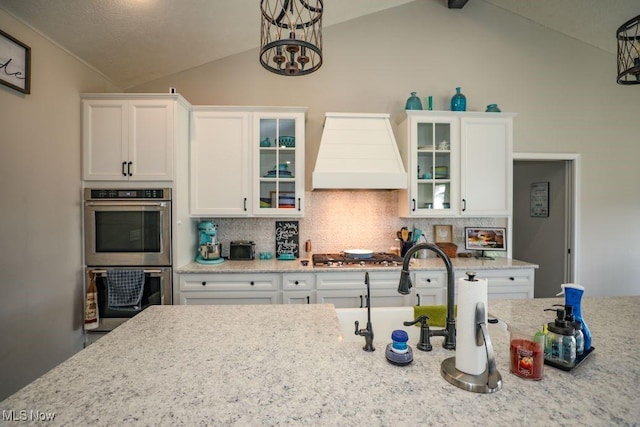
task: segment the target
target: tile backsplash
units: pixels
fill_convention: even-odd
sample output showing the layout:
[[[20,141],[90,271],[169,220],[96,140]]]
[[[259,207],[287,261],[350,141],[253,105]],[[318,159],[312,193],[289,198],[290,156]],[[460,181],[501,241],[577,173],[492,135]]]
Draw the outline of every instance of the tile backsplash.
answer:
[[[463,236],[465,226],[496,226],[499,220],[492,218],[443,218],[415,219],[398,217],[397,191],[389,190],[334,190],[305,192],[305,217],[298,218],[211,218],[218,226],[218,237],[222,243],[224,256],[228,255],[229,242],[235,240],[251,240],[256,242],[256,253],[269,251],[275,253],[275,222],[281,220],[297,220],[299,224],[300,257],[305,258],[304,243],[310,239],[313,253],[327,253],[338,252],[351,248],[369,249],[378,252],[389,252],[390,248],[399,246],[395,234],[403,225],[411,229],[415,227],[422,230],[428,241],[433,242],[433,225],[453,225],[454,241],[458,246],[460,251],[464,249]]]

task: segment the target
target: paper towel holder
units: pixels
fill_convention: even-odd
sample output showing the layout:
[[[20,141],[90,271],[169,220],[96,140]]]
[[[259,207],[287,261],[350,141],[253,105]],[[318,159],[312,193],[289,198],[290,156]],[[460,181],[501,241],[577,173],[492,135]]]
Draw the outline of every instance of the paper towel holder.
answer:
[[[465,390],[478,393],[493,393],[499,391],[502,387],[502,378],[496,367],[495,357],[485,321],[485,305],[480,301],[476,306],[475,320],[476,324],[476,344],[479,346],[484,344],[487,354],[487,368],[482,374],[476,375],[468,374],[458,370],[455,366],[455,357],[448,358],[443,361],[441,367],[441,374],[445,380],[458,387]]]

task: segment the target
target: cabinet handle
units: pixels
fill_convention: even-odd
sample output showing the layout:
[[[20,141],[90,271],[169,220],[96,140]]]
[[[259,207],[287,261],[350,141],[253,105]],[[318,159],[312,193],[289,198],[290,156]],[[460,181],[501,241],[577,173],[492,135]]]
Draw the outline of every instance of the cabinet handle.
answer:
[[[298,198],[298,211],[301,211],[301,198]]]
[[[364,296],[360,295],[360,308],[363,308],[363,297]]]
[[[421,298],[419,294],[416,294],[417,300],[417,305],[420,306],[421,304]]]
[[[247,211],[247,198],[244,198],[243,203],[243,207],[244,211]]]
[[[416,209],[416,199],[412,199],[412,211],[415,211]]]
[[[126,176],[125,168],[126,164],[126,161],[123,161],[122,164],[122,169],[121,169],[123,177],[124,176]]]
[[[251,286],[254,286],[255,284],[254,280],[253,282],[252,280],[250,283]]]
[[[307,301],[307,304],[310,304],[310,297],[308,296],[306,297]]]
[[[462,211],[464,211],[462,212],[466,211],[466,199],[462,199],[463,205]]]
[[[132,176],[131,169],[132,163],[130,160],[127,165],[128,176]]]
[[[202,286],[205,286],[206,285],[206,281],[203,281],[202,284]]]

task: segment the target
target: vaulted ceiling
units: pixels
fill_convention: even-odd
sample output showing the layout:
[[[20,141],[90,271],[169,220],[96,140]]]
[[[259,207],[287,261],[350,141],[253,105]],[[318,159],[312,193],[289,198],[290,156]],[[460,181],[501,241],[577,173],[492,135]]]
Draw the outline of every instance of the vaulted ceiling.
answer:
[[[0,0],[0,7],[105,75],[121,88],[125,89],[228,56],[259,47],[260,12],[258,0],[178,0]],[[486,2],[614,54],[616,50],[615,30],[623,23],[640,13],[640,0],[469,0],[469,2]],[[446,7],[447,0],[324,0],[325,13],[323,19],[323,28],[413,1],[430,1],[439,3]]]

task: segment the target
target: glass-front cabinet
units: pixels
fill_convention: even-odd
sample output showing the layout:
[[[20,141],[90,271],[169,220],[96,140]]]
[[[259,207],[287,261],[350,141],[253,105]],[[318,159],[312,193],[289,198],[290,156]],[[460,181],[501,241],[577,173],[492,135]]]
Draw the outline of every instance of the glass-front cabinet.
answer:
[[[455,117],[437,116],[408,112],[406,131],[409,139],[401,150],[407,171],[409,175],[408,190],[402,192],[400,202],[400,211],[402,216],[443,216],[456,215],[458,208],[458,184],[457,180],[459,159],[459,140],[458,135],[459,129]]]
[[[304,126],[305,114],[305,109],[288,109],[275,112],[262,112],[254,114],[254,136],[252,142],[255,149],[254,166],[254,185],[253,210],[255,216],[303,216],[304,210],[304,158],[305,136]]]

